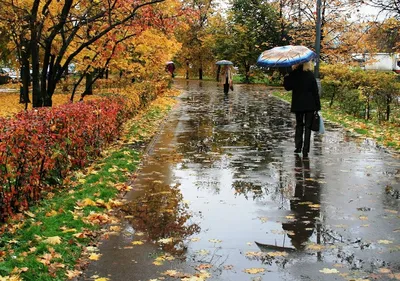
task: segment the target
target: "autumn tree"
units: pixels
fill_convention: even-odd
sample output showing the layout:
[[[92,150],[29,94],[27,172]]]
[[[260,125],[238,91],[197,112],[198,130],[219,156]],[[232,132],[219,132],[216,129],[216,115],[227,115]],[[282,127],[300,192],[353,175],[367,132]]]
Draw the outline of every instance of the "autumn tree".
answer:
[[[139,20],[152,20],[143,13],[144,8],[154,6],[167,0],[157,0],[141,1],[137,0],[125,1],[118,0],[102,1],[76,1],[70,0],[60,1],[46,0],[48,1],[30,0],[17,2],[10,0],[2,0],[2,11],[11,16],[5,20],[7,24],[17,26],[22,30],[29,30],[28,34],[24,38],[26,44],[18,44],[19,48],[28,50],[30,62],[20,61],[22,68],[27,68],[32,65],[33,86],[32,90],[34,107],[47,106],[52,106],[52,96],[58,83],[67,69],[69,64],[75,60],[83,52],[89,49],[98,41],[122,26],[129,27]],[[23,86],[28,88],[28,82],[23,80]]]
[[[213,0],[192,0],[185,3],[185,8],[190,11],[191,17],[186,23],[186,26],[177,30],[176,35],[178,39],[182,44],[182,49],[177,58],[180,64],[184,66],[186,70],[186,78],[188,79],[190,75],[190,67],[194,68],[200,80],[203,79],[204,67],[208,65],[214,61],[210,48],[205,43],[205,38],[207,35],[207,31],[209,24],[209,19],[213,14],[215,10]]]
[[[400,52],[400,21],[394,18],[390,18],[380,22],[373,22],[369,23],[369,27],[367,40],[373,45],[378,52],[385,52],[389,53],[396,52]]]
[[[223,40],[226,45],[222,48],[230,52],[230,58],[238,65],[240,69],[245,75],[245,81],[250,83],[250,67],[256,64],[256,61],[261,52],[275,46],[284,44],[287,40],[287,34],[282,35],[280,27],[279,14],[277,10],[268,1],[260,0],[253,1],[243,0],[234,0],[230,9],[228,17],[229,27],[228,37],[224,36]]]

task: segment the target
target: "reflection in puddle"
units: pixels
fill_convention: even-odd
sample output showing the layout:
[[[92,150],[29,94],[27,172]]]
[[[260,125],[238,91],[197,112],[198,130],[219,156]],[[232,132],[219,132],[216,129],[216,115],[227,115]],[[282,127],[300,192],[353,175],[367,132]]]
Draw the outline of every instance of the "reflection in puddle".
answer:
[[[157,243],[163,250],[173,254],[180,255],[184,253],[186,249],[184,242],[186,238],[200,231],[199,225],[190,222],[191,215],[188,211],[188,205],[182,201],[182,195],[178,186],[172,186],[164,184],[160,181],[151,181],[150,179],[148,184],[140,197],[136,197],[134,200],[124,207],[124,211],[131,216],[130,222],[134,229],[145,233],[151,241]]]

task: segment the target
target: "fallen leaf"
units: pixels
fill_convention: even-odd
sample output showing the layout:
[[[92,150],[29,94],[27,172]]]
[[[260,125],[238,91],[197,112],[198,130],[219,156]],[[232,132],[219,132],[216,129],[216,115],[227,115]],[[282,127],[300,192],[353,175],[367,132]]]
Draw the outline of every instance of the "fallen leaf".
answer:
[[[269,252],[268,255],[273,257],[277,257],[286,256],[289,254],[285,252],[281,252],[277,251],[278,252]]]
[[[245,273],[251,274],[255,274],[265,272],[265,269],[263,268],[251,268],[243,270]]]
[[[393,242],[394,241],[386,240],[378,240],[378,243],[381,244],[392,244]]]
[[[43,240],[44,243],[53,245],[60,244],[61,244],[61,237],[57,236],[52,236],[54,237],[48,237],[47,239]]]
[[[99,260],[102,255],[103,254],[100,254],[92,253],[89,257],[90,260]]]
[[[195,268],[200,271],[201,270],[208,269],[212,267],[212,265],[210,264],[201,264]]]
[[[34,218],[36,215],[29,211],[25,211],[24,213],[28,216],[32,218]]]
[[[319,272],[326,274],[336,274],[340,272],[338,270],[334,268],[332,269],[324,268],[323,270],[319,270]]]
[[[57,211],[53,210],[51,211],[46,213],[45,215],[46,217],[50,217],[54,216],[58,214]]]
[[[82,274],[82,271],[74,270],[67,270],[65,274],[68,278],[68,279],[72,279]]]
[[[133,241],[132,244],[135,245],[142,245],[145,243],[142,241]]]
[[[102,278],[98,278],[93,281],[107,281],[111,279],[103,277]]]
[[[386,274],[391,273],[391,270],[387,268],[380,268],[378,271],[381,273]]]
[[[221,243],[222,241],[223,240],[215,239],[210,239],[209,242],[214,243]]]

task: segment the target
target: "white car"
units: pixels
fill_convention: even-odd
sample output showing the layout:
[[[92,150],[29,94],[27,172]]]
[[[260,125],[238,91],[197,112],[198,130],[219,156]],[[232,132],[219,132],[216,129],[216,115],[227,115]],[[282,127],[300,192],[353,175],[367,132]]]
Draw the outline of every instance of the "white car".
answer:
[[[10,68],[2,68],[3,72],[9,77],[12,83],[16,83],[20,81],[20,76],[17,71],[14,70]]]

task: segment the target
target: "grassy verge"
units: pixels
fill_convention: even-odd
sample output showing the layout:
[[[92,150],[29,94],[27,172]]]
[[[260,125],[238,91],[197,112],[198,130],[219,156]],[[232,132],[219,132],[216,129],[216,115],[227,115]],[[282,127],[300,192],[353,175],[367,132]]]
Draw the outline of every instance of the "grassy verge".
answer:
[[[153,102],[147,109],[140,113],[126,124],[124,137],[110,149],[104,152],[104,158],[99,160],[84,171],[78,171],[65,180],[65,187],[61,190],[51,192],[36,206],[8,223],[1,226],[0,249],[0,280],[11,280],[15,281],[24,280],[63,280],[72,279],[79,275],[89,260],[97,259],[95,243],[100,236],[119,231],[118,221],[114,210],[123,204],[122,194],[130,189],[127,183],[136,169],[141,157],[142,151],[135,149],[137,142],[144,143],[149,141],[155,134],[161,121],[171,108],[174,103],[174,99],[167,97],[162,97]]]
[[[323,118],[332,122],[339,124],[351,132],[361,136],[373,139],[380,145],[387,148],[391,151],[398,153],[400,152],[400,128],[398,124],[388,123],[377,123],[366,120],[359,119],[347,114],[338,107],[329,107],[329,100],[321,100],[322,106],[322,114]],[[286,101],[291,102],[291,93],[284,91],[273,91],[273,95]]]

